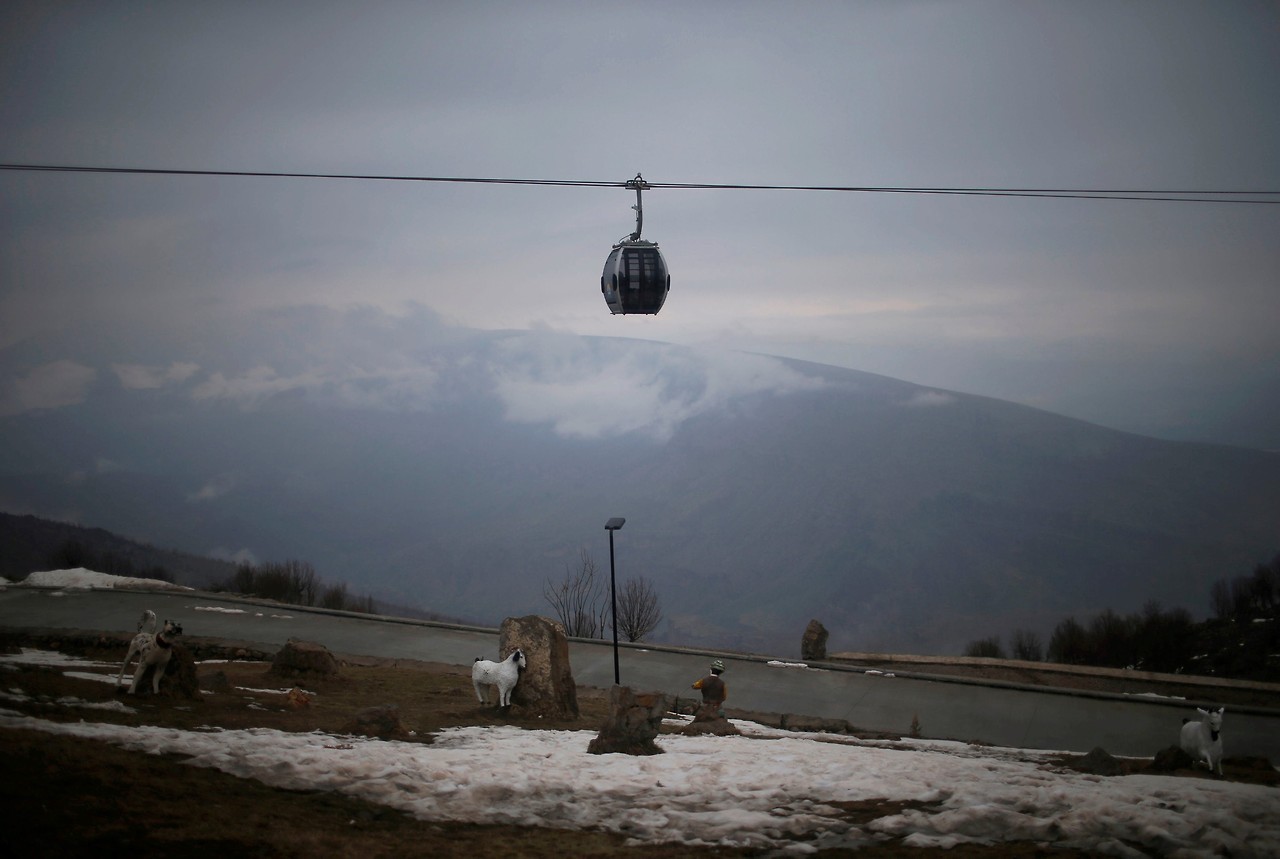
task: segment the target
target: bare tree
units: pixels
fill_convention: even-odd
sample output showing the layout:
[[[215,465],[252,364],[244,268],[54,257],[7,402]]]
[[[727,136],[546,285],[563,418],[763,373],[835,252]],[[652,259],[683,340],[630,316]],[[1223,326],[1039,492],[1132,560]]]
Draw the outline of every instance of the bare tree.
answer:
[[[290,601],[301,605],[314,606],[320,586],[319,578],[313,566],[308,562],[291,559],[283,563],[283,570],[288,577],[291,596]]]
[[[349,603],[349,597],[346,583],[340,583],[324,587],[321,592],[319,606],[326,609],[346,610]]]
[[[1229,620],[1232,616],[1233,610],[1230,584],[1224,579],[1218,579],[1212,584],[1210,594],[1212,609],[1216,617],[1221,620]]]
[[[1052,634],[1048,648],[1049,661],[1067,664],[1087,664],[1089,656],[1088,634],[1082,624],[1073,617],[1068,617],[1059,623]]]
[[[980,657],[1002,659],[1007,658],[998,635],[970,642],[966,647],[963,655],[967,657]]]
[[[1043,661],[1043,648],[1040,638],[1035,632],[1024,629],[1016,629],[1013,633],[1011,647],[1014,658],[1029,661]]]
[[[584,547],[580,552],[579,564],[575,569],[567,565],[564,580],[554,583],[549,579],[544,583],[543,596],[553,608],[567,635],[588,638],[601,638],[605,630],[609,596],[607,584],[597,578],[595,563]]]
[[[639,641],[656,629],[662,619],[662,614],[657,596],[650,581],[644,577],[630,578],[625,582],[618,597],[618,632],[629,642]]]

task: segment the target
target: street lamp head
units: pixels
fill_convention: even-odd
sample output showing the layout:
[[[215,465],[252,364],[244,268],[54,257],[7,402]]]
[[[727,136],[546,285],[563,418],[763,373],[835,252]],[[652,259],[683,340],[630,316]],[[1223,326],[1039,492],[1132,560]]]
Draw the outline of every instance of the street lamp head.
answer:
[[[609,519],[605,526],[606,530],[613,531],[621,529],[626,521],[625,518],[619,517]]]

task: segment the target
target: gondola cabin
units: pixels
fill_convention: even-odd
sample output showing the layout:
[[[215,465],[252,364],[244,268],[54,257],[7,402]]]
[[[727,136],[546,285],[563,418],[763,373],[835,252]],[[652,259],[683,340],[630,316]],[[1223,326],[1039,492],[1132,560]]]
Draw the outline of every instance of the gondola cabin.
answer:
[[[640,240],[625,240],[614,246],[605,263],[601,279],[602,292],[612,314],[657,314],[662,307],[670,287],[670,278],[665,261],[656,243]]]

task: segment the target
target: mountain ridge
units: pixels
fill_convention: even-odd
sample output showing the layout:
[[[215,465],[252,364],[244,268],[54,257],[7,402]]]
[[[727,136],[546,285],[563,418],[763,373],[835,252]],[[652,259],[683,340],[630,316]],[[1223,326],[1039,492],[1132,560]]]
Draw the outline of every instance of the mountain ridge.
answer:
[[[541,587],[564,576],[585,546],[603,570],[608,517],[628,518],[616,536],[618,580],[642,574],[655,583],[668,620],[658,639],[780,653],[792,653],[809,618],[823,620],[837,649],[957,652],[972,639],[1025,627],[1045,634],[1064,616],[1135,610],[1149,599],[1203,613],[1210,584],[1275,554],[1280,518],[1280,456],[1236,447],[1152,439],[1025,406],[810,362],[549,332],[457,332],[443,344],[384,338],[361,368],[308,365],[284,328],[275,354],[238,355],[234,364],[206,367],[179,386],[139,391],[103,383],[81,404],[3,419],[8,454],[0,452],[0,507],[90,523],[155,542],[231,558],[310,560],[325,579],[346,581],[378,598],[495,624],[508,615],[547,611]]]

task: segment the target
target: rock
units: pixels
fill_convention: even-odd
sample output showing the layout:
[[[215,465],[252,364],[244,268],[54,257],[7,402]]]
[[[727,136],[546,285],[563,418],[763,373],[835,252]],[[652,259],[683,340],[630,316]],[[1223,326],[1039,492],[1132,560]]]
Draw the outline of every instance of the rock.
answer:
[[[338,676],[338,664],[336,658],[322,645],[290,638],[285,645],[274,657],[271,668],[266,672],[270,676],[287,679],[300,678],[326,678]]]
[[[524,652],[527,664],[512,693],[511,702],[533,716],[565,720],[578,719],[580,714],[576,697],[576,687],[569,660],[568,642],[562,625],[554,620],[534,615],[517,618],[505,618],[501,625],[499,636],[499,659],[519,648]]]
[[[703,735],[728,736],[738,736],[742,734],[726,717],[719,715],[719,708],[713,705],[705,705],[696,712],[693,720],[682,729],[681,734],[690,736]]]
[[[1096,747],[1086,755],[1066,761],[1066,765],[1077,771],[1089,774],[1107,776],[1123,775],[1125,771],[1124,764],[1100,747]]]
[[[166,664],[159,685],[159,694],[163,696],[193,700],[201,700],[199,683],[194,658],[188,649],[180,643],[174,643],[172,655]],[[151,693],[154,667],[147,667],[137,686],[138,694],[145,695]],[[132,672],[126,672],[125,679],[129,680]],[[137,668],[136,660],[130,667]]]
[[[1193,760],[1180,746],[1170,746],[1158,752],[1155,756],[1148,770],[1155,772],[1171,773],[1181,769],[1193,769]]]
[[[232,691],[232,687],[228,678],[224,671],[220,670],[198,676],[200,689],[214,693],[228,693]]]
[[[826,648],[829,632],[818,620],[812,619],[809,623],[803,635],[801,645],[801,656],[803,660],[825,660],[827,656]]]
[[[592,754],[621,753],[635,755],[649,755],[663,753],[654,741],[667,710],[667,700],[665,695],[653,692],[635,693],[627,686],[613,686],[610,693],[610,708],[608,717],[595,739],[589,743],[588,752]]]
[[[361,710],[342,729],[343,733],[366,736],[381,739],[406,739],[409,735],[400,720],[398,706],[390,703]]]
[[[699,702],[692,721],[682,729],[681,733],[685,735],[699,735],[708,734],[720,736],[735,736],[741,733],[726,717],[721,714],[722,705],[714,703],[707,703]]]
[[[1276,769],[1268,758],[1261,756],[1233,756],[1223,760],[1224,766],[1229,766],[1236,769],[1269,773],[1273,773]]]
[[[785,714],[782,720],[782,727],[787,730],[794,731],[836,733],[852,733],[852,727],[845,719],[818,717],[793,714]]]
[[[695,721],[688,724],[681,730],[681,734],[687,736],[709,735],[720,736],[740,736],[741,732],[725,718],[709,721]]]

